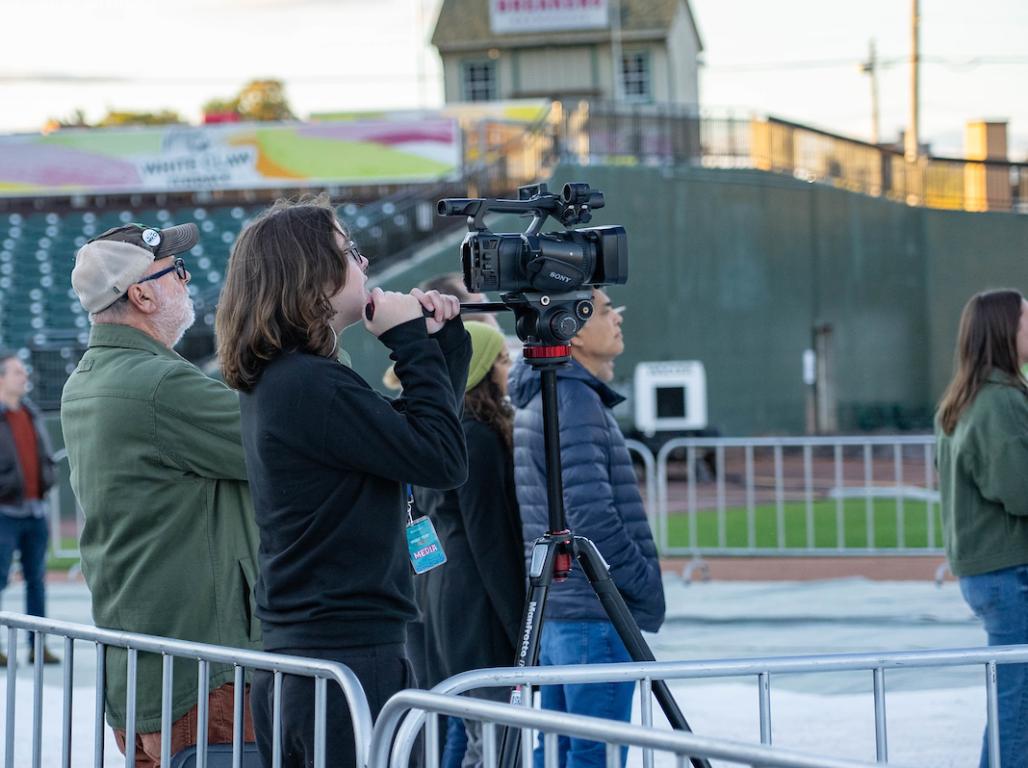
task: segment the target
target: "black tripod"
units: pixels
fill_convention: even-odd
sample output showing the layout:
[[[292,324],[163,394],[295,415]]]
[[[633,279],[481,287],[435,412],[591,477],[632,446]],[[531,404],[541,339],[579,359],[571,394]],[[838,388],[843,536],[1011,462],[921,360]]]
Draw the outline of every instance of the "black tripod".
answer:
[[[576,535],[568,528],[563,501],[563,487],[561,469],[556,370],[570,358],[570,346],[566,344],[545,345],[531,342],[524,346],[524,360],[541,374],[549,527],[548,531],[534,542],[529,570],[529,585],[515,665],[521,667],[537,665],[545,605],[551,583],[565,580],[572,569],[572,558],[577,559],[610,620],[633,660],[641,662],[655,660],[624,600],[610,577],[607,564],[591,540]],[[664,681],[653,681],[653,690],[659,704],[674,729],[687,731],[691,729]],[[500,768],[515,768],[521,741],[511,729],[503,732]],[[702,758],[690,758],[694,768],[710,768],[709,762]],[[511,691],[511,703],[520,703],[522,693],[519,685]]]

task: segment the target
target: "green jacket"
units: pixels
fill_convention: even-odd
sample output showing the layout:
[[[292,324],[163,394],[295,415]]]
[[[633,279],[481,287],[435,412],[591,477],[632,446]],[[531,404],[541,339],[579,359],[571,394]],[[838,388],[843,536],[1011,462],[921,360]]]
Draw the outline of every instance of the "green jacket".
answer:
[[[937,459],[944,539],[951,570],[955,576],[971,576],[1028,563],[1028,397],[1001,374],[993,373],[975,399],[961,416],[952,434],[947,436],[936,422]]]
[[[86,517],[80,544],[83,573],[91,593],[93,620],[100,627],[258,650],[261,630],[253,612],[258,534],[253,516],[241,444],[238,395],[147,335],[128,326],[104,324],[93,327],[89,347],[63,390],[61,420],[71,471],[71,484]],[[139,654],[136,727],[140,733],[160,730],[161,656]],[[125,728],[127,651],[108,647],[106,661],[108,723],[117,728]],[[177,719],[197,703],[197,663],[175,660],[173,687],[173,717]],[[232,681],[232,666],[211,665],[210,689]]]

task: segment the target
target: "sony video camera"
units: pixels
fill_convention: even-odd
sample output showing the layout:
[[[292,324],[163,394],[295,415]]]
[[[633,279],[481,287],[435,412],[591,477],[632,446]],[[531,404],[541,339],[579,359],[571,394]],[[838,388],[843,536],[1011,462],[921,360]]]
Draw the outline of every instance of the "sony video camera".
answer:
[[[625,283],[627,279],[627,235],[624,227],[618,225],[587,228],[542,234],[540,230],[547,217],[552,216],[566,227],[589,223],[592,210],[604,207],[604,195],[583,183],[564,184],[561,195],[549,193],[545,184],[520,187],[518,200],[498,199],[445,199],[438,202],[438,214],[446,216],[467,216],[469,231],[460,248],[464,282],[470,292],[500,291],[503,305],[515,313],[517,334],[525,343],[566,344],[593,314],[592,287]],[[534,218],[524,233],[493,233],[485,226],[484,215],[490,213],[531,213]]]

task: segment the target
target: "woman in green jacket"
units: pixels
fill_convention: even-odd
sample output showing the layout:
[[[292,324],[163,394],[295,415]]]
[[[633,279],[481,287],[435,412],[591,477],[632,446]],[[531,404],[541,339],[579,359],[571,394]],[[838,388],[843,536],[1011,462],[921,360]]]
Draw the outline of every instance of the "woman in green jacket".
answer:
[[[990,645],[1028,644],[1028,386],[1021,369],[1028,361],[1028,303],[1018,291],[1000,290],[976,294],[963,309],[956,353],[956,372],[942,399],[936,417],[937,456],[945,544],[951,570],[959,579],[963,596],[977,616],[983,621]],[[1006,768],[1028,766],[1028,664],[998,667],[1000,762]],[[983,743],[980,766],[989,765],[987,741]]]

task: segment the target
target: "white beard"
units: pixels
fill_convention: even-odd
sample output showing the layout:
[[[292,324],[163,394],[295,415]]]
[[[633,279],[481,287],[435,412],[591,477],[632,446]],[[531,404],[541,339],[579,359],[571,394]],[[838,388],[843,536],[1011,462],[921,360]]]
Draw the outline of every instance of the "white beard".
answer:
[[[159,288],[161,303],[155,314],[154,321],[157,326],[170,342],[169,347],[174,348],[181,340],[184,334],[195,322],[195,310],[193,302],[187,291],[180,292],[176,298],[168,300],[165,289]]]

